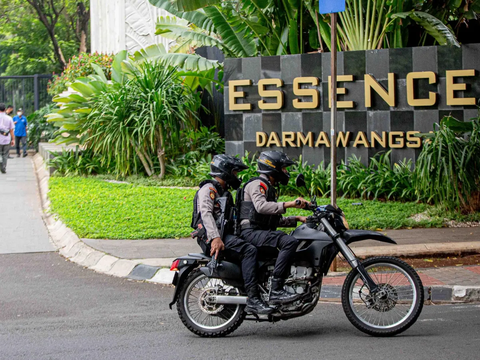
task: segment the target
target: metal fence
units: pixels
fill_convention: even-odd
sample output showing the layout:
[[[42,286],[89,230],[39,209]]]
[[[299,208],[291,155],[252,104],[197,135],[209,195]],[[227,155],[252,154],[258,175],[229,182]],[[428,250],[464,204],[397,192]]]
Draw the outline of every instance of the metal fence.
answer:
[[[51,102],[52,98],[47,91],[48,83],[52,76],[53,75],[30,75],[28,76],[0,76],[0,102],[5,103],[5,105],[13,105],[15,112],[18,108],[22,108],[24,112],[27,116]]]

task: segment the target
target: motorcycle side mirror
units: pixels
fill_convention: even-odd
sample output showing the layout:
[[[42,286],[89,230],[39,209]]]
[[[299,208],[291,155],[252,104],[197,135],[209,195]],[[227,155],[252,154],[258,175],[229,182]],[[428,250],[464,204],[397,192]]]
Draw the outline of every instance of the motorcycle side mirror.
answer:
[[[296,179],[295,183],[297,187],[305,187],[306,189],[306,184],[304,175],[303,174],[299,174]]]

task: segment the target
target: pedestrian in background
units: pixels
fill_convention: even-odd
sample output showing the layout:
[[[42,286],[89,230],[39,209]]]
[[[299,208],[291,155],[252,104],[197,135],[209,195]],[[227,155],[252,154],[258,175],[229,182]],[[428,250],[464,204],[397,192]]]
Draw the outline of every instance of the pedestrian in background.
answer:
[[[16,146],[17,156],[19,157],[21,156],[20,151],[20,144],[22,147],[23,157],[27,157],[27,118],[23,114],[23,110],[18,108],[17,115],[13,119],[15,127],[14,133],[16,138]]]
[[[6,173],[6,169],[9,151],[11,146],[15,146],[14,133],[14,126],[12,118],[5,113],[5,104],[0,103],[0,154],[2,161],[0,168],[0,172],[4,174]]]
[[[11,116],[12,111],[13,113],[14,107],[12,105],[8,105],[5,112],[7,114],[5,115]],[[10,155],[10,151],[8,154],[8,159],[13,159],[12,155],[11,157]]]

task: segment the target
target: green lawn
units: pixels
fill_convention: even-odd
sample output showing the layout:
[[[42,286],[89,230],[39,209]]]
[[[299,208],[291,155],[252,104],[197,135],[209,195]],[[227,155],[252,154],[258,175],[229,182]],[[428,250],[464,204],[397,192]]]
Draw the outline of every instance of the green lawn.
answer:
[[[189,236],[193,197],[195,193],[195,189],[182,189],[151,187],[126,184],[114,184],[93,178],[67,177],[52,177],[50,181],[50,192],[51,208],[65,223],[81,237],[87,238],[130,239],[171,238]],[[339,199],[338,204],[345,212],[351,228],[379,230],[389,228],[441,226],[443,220],[437,217],[417,224],[408,219],[412,215],[423,212],[429,207],[425,204],[369,201],[362,200],[363,206],[352,206],[351,204],[360,200]],[[286,215],[309,215],[304,210],[289,209]],[[329,199],[319,199],[318,204],[328,203]],[[281,198],[285,200],[293,198]]]

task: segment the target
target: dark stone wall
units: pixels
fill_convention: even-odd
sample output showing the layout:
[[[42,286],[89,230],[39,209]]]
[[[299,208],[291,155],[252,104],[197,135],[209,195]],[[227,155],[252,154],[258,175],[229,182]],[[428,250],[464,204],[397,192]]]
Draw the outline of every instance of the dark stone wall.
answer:
[[[370,140],[370,132],[413,131],[427,132],[433,129],[434,123],[438,123],[443,116],[451,114],[460,120],[468,120],[478,114],[477,106],[447,106],[445,70],[476,69],[475,76],[457,80],[468,84],[467,91],[463,92],[463,97],[471,97],[480,98],[480,44],[471,44],[456,48],[443,46],[347,52],[338,52],[338,75],[354,75],[354,82],[343,83],[339,86],[347,88],[347,95],[338,95],[338,100],[352,100],[356,103],[354,109],[339,109],[337,130],[355,132],[364,131]],[[281,133],[286,131],[305,132],[313,131],[316,137],[321,130],[330,133],[330,114],[328,104],[328,77],[330,73],[330,53],[232,59],[225,59],[225,136],[227,153],[243,155],[245,151],[253,152],[262,151],[268,148],[256,148],[256,133],[260,131]],[[302,76],[314,76],[319,78],[320,105],[318,109],[310,110],[298,110],[293,107],[293,79]],[[406,91],[406,74],[415,71],[434,71],[437,75],[437,84],[428,85],[428,80],[419,80],[420,86],[416,91],[416,97],[428,97],[428,91],[437,92],[437,104],[431,107],[412,107],[408,105]],[[285,98],[284,107],[280,110],[260,110],[256,104],[260,99],[257,88],[258,80],[266,78],[281,78],[284,82],[283,90]],[[396,85],[396,107],[391,107],[372,91],[372,108],[365,109],[364,96],[364,74],[371,74],[380,83],[387,87],[387,77],[389,72],[395,73]],[[251,111],[229,111],[229,91],[228,80],[252,79],[253,85],[236,89],[246,93],[246,101],[253,104]],[[329,163],[330,151],[328,147],[279,148],[294,158],[300,155],[310,164]],[[345,160],[353,154],[361,158],[364,163],[379,151],[390,150],[382,147],[368,148],[362,146],[354,148],[352,140],[347,148],[338,148],[338,160]],[[404,148],[392,150],[392,161],[399,161],[405,158],[416,160],[421,149]],[[461,97],[462,92],[457,92],[456,96]]]

